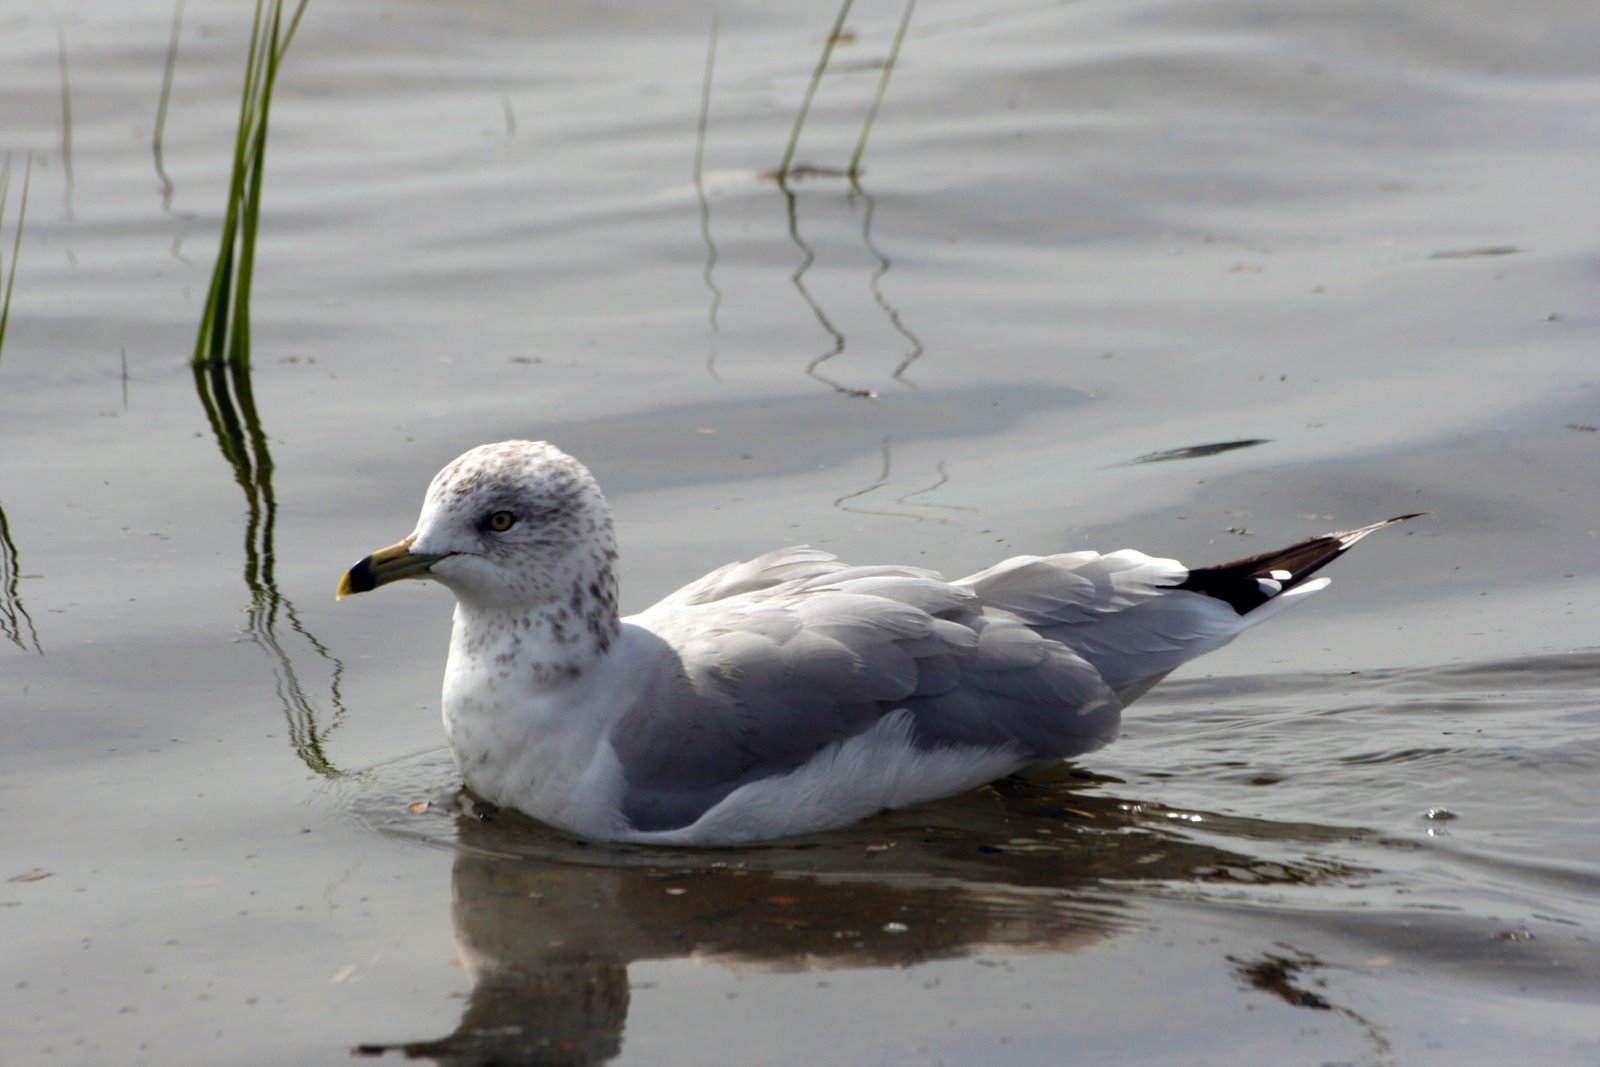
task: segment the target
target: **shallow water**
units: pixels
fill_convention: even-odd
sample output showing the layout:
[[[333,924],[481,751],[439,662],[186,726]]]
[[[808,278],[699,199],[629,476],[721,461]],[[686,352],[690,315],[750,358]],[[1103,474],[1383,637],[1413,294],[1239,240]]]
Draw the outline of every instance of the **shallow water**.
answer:
[[[1600,1052],[1600,873],[1593,783],[1600,768],[1600,452],[1593,189],[1600,186],[1600,29],[1587,4],[1132,4],[919,4],[855,186],[837,177],[770,183],[834,9],[721,6],[699,190],[692,179],[711,10],[683,5],[311,4],[275,96],[254,310],[256,441],[213,431],[187,365],[217,239],[249,13],[213,0],[186,3],[163,145],[169,204],[151,150],[173,7],[25,0],[0,19],[0,146],[14,155],[0,254],[7,271],[25,157],[33,168],[11,319],[0,356],[0,675],[5,843],[0,1062],[346,1062],[351,1049],[456,1062],[779,1063],[1593,1063]],[[435,710],[449,598],[421,585],[334,605],[342,567],[410,530],[426,479],[472,443],[545,436],[592,465],[618,513],[626,599],[635,609],[714,565],[788,541],[968,573],[1004,554],[1129,545],[1205,563],[1409,510],[1430,515],[1363,544],[1316,599],[1183,671],[1133,707],[1120,742],[1041,784],[1008,784],[801,841],[722,852],[660,852],[574,842],[509,815],[463,809]],[[865,5],[822,82],[796,158],[821,168],[847,163],[901,10]]]

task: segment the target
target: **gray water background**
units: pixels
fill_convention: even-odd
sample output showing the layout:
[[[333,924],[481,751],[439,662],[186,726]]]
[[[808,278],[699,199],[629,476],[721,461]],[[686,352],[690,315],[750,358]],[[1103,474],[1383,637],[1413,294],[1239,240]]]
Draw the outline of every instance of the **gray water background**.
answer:
[[[207,420],[188,364],[220,225],[251,5],[188,0],[162,139],[169,203],[151,149],[174,8],[166,3],[21,0],[0,13],[0,144],[14,162],[0,245],[8,269],[24,160],[33,168],[10,326],[0,358],[0,502],[5,518],[0,654],[1,1063],[344,1063],[353,1047],[403,1045],[448,1062],[1593,1064],[1599,1056],[1600,432],[1599,396],[1600,22],[1589,3],[920,3],[855,185],[835,176],[770,182],[836,7],[721,4],[699,187],[692,181],[712,8],[695,4],[311,3],[274,98],[253,314],[258,467],[241,483]],[[580,845],[518,820],[459,816],[436,715],[449,597],[419,584],[335,605],[331,589],[348,562],[407,533],[431,473],[471,444],[515,436],[553,439],[595,469],[619,516],[625,602],[636,609],[714,565],[791,541],[966,574],[1005,554],[1129,546],[1208,563],[1409,510],[1429,516],[1363,544],[1314,600],[1183,671],[1132,708],[1123,738],[1052,785],[991,789],[800,842],[707,855]],[[903,8],[860,3],[821,86],[796,157],[820,168],[847,164]],[[1172,451],[1246,439],[1263,444],[1155,462]]]

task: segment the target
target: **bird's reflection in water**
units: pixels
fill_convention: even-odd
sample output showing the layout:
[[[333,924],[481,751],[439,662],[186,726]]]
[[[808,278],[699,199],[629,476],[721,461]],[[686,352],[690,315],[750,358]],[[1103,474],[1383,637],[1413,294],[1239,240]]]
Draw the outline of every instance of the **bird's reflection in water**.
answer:
[[[474,986],[458,1029],[440,1040],[358,1046],[358,1055],[398,1054],[452,1064],[600,1064],[620,1054],[630,995],[628,964],[693,956],[751,972],[898,967],[982,951],[1067,953],[1092,945],[1133,922],[1131,894],[1158,882],[1219,879],[1300,884],[1349,874],[1323,863],[1268,861],[1197,841],[1186,829],[1201,818],[1227,840],[1291,839],[1302,842],[1346,836],[1349,831],[1176,812],[1107,795],[1104,783],[1082,777],[1057,783],[1008,781],[933,805],[890,813],[848,829],[759,848],[673,851],[571,841],[511,812],[487,812],[467,798],[450,815],[457,831],[452,910],[456,940]]]

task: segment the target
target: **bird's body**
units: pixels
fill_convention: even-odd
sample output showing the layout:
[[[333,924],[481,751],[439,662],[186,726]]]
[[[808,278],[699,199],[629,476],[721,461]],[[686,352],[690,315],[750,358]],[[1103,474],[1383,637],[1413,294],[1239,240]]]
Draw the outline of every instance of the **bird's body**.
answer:
[[[435,578],[456,593],[457,605],[443,692],[444,725],[466,783],[477,795],[583,837],[665,844],[732,844],[845,826],[873,813],[958,793],[1028,767],[1083,754],[1114,739],[1122,707],[1175,668],[1328,584],[1308,576],[1382,523],[1220,567],[1197,569],[1130,550],[1014,558],[959,581],[903,566],[850,566],[817,549],[787,548],[719,569],[633,617],[618,616],[610,512],[591,475],[577,461],[544,442],[506,442],[469,451],[435,477],[413,537],[357,563],[340,587],[341,596],[410,576]]]

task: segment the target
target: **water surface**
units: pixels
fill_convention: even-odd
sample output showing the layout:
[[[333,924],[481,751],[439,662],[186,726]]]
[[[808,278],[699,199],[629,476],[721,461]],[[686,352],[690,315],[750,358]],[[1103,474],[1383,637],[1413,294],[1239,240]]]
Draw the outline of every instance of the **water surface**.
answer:
[[[0,701],[5,825],[3,1062],[345,1063],[354,1051],[467,1063],[1593,1063],[1600,1050],[1596,772],[1600,770],[1600,452],[1593,189],[1600,187],[1600,25],[1582,2],[1298,5],[1196,2],[918,5],[856,183],[832,176],[771,182],[835,8],[722,5],[698,186],[693,178],[712,10],[692,5],[311,4],[274,99],[254,309],[256,437],[209,421],[188,361],[215,252],[249,21],[237,4],[185,3],[158,174],[151,146],[175,10],[165,3],[26,0],[0,19],[0,140],[15,174],[0,233],[7,271],[23,166],[33,167],[11,321],[0,356]],[[427,478],[467,446],[512,435],[549,438],[591,464],[617,511],[626,602],[635,610],[712,566],[786,542],[969,573],[1005,554],[1127,545],[1207,563],[1407,511],[1430,515],[1361,545],[1324,595],[1177,675],[1133,708],[1120,741],[1043,783],[1003,785],[815,838],[708,854],[585,844],[463,802],[436,720],[449,597],[418,584],[335,606],[331,589],[348,562],[409,532]],[[902,9],[856,5],[795,157],[821,171],[848,163]]]

